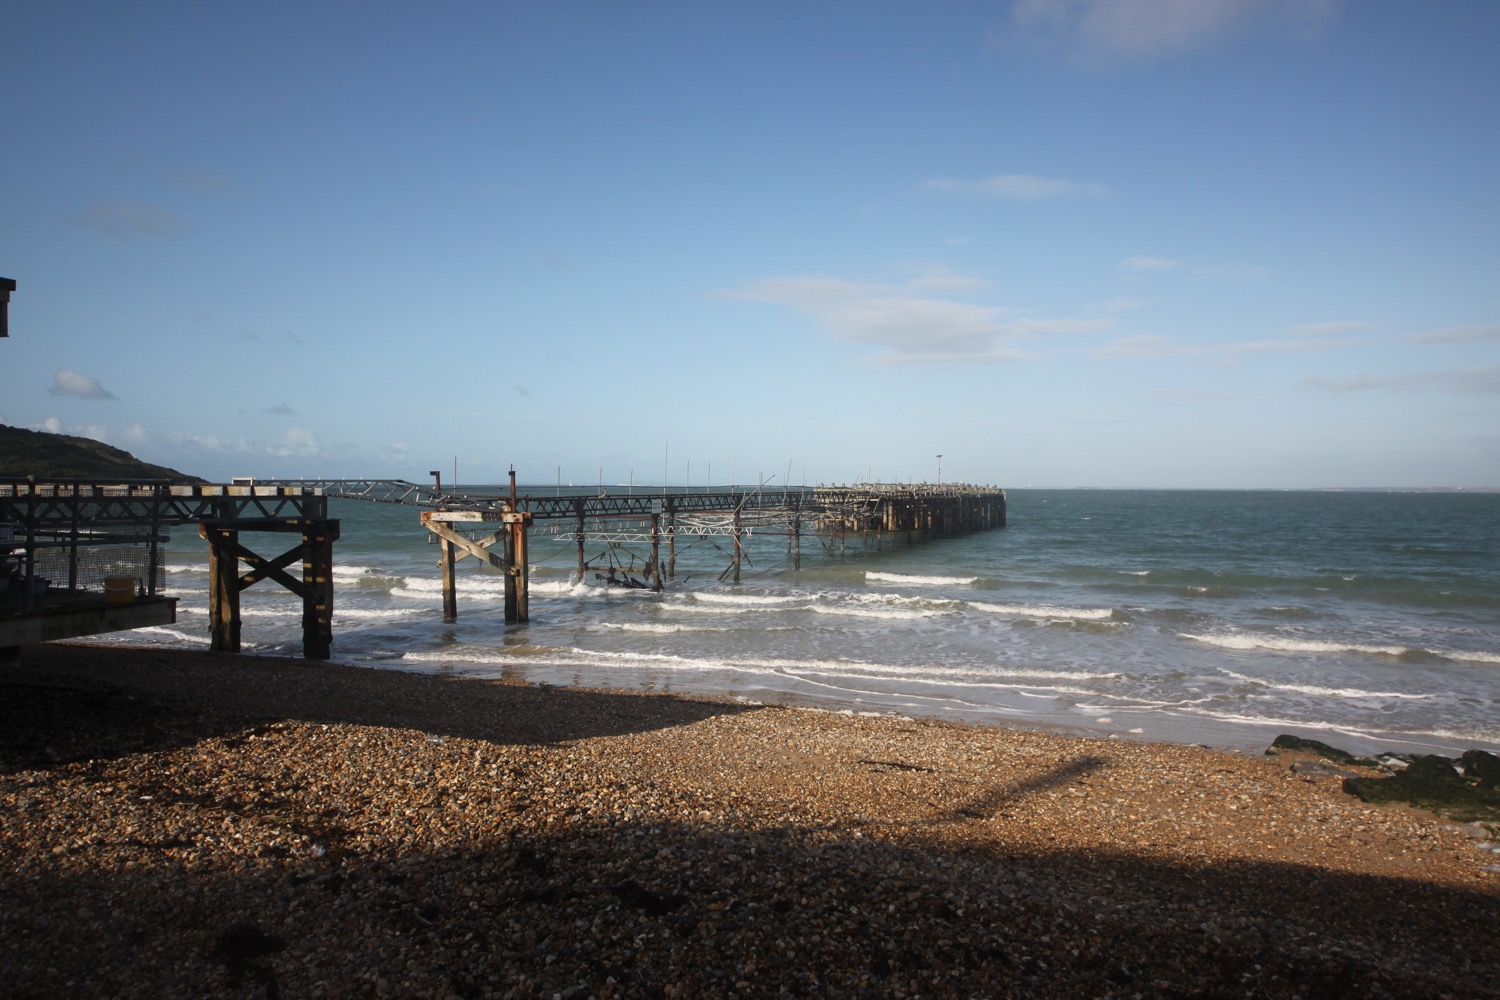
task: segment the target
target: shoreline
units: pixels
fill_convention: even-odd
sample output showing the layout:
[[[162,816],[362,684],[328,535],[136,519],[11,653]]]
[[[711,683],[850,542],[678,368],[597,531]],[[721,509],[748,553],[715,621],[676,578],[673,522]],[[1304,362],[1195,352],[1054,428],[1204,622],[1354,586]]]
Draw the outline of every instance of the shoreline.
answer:
[[[1375,733],[1350,727],[1285,720],[1226,719],[1159,709],[1110,708],[1107,722],[1068,709],[1027,712],[994,708],[944,709],[944,699],[926,698],[930,704],[913,704],[908,693],[867,693],[864,698],[828,697],[746,683],[720,682],[713,673],[703,674],[696,683],[682,684],[680,676],[644,668],[614,665],[594,671],[617,683],[577,683],[585,669],[572,665],[518,662],[503,666],[436,659],[408,660],[399,655],[386,658],[340,657],[336,652],[326,663],[361,669],[390,670],[418,675],[486,681],[491,680],[644,696],[658,695],[723,701],[748,706],[773,706],[910,719],[995,729],[1033,729],[1087,738],[1146,743],[1160,742],[1251,754],[1262,753],[1278,735],[1287,734],[1322,741],[1356,755],[1377,756],[1383,753],[1460,755],[1464,750],[1479,749],[1500,755],[1500,742],[1434,733]],[[94,648],[163,650],[188,655],[210,655],[208,651],[178,647],[132,646],[111,641],[91,642],[86,639],[67,643]],[[302,662],[293,657],[248,649],[239,655],[260,659]]]
[[[0,847],[0,952],[17,996],[544,996],[549,997],[1018,995],[1499,996],[1500,858],[1466,828],[1402,807],[1370,807],[1343,792],[1337,776],[1294,773],[1287,758],[1056,732],[452,677],[370,667],[136,647],[56,644],[31,648],[6,676]]]

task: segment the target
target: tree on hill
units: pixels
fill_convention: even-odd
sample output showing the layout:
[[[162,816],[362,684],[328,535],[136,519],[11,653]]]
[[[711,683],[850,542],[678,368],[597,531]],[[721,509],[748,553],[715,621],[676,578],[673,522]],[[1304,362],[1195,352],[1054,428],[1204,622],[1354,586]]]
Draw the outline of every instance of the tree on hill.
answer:
[[[32,476],[39,480],[72,479],[168,480],[186,483],[205,481],[173,469],[142,462],[127,452],[88,438],[34,431],[0,425],[0,477],[13,478]]]

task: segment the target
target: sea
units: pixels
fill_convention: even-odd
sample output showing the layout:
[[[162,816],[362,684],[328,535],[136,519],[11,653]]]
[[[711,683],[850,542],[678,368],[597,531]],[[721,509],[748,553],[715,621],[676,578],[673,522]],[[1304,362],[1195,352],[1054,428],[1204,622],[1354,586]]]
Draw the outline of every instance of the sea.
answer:
[[[437,546],[429,543],[416,507],[330,499],[342,532],[336,548],[333,660],[380,669],[691,696],[1006,727],[1050,728],[1125,740],[1162,741],[1259,752],[1279,733],[1302,735],[1359,753],[1500,750],[1500,492],[1009,490],[1007,527],[948,538],[848,535],[842,547],[804,537],[796,568],[783,531],[749,536],[739,583],[728,576],[731,542],[722,536],[679,540],[675,572],[661,592],[608,585],[594,571],[578,579],[576,543],[534,527],[530,537],[530,621],[506,624],[501,573],[470,558],[458,563],[458,620],[443,623]],[[208,647],[207,548],[191,528],[177,528],[166,548],[169,594],[180,599],[176,625],[96,638],[99,642],[195,649]],[[300,600],[269,581],[241,595],[245,653],[300,656]],[[587,544],[589,558],[628,571],[647,557],[644,545]]]

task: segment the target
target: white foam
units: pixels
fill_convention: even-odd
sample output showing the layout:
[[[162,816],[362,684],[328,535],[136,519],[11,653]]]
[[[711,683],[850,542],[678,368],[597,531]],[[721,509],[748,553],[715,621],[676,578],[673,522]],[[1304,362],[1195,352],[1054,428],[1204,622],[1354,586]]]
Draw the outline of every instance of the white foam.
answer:
[[[504,593],[505,581],[502,577],[480,577],[460,576],[455,579],[456,590],[461,593]],[[443,588],[441,579],[420,577],[404,577],[400,590],[410,593],[426,592],[425,593],[441,594]]]
[[[1227,676],[1239,681],[1267,688],[1316,696],[1346,699],[1357,699],[1361,698],[1387,700],[1397,699],[1418,700],[1431,700],[1434,695],[1406,692],[1393,692],[1369,691],[1353,688],[1334,688],[1322,686],[1279,682],[1261,678],[1256,678],[1226,670],[1220,670]]]
[[[1263,649],[1281,652],[1338,653],[1358,653],[1398,657],[1415,651],[1407,647],[1364,644],[1290,638],[1249,633],[1215,634],[1200,635],[1181,633],[1182,637],[1221,648],[1243,651],[1257,649]]]
[[[624,623],[602,622],[600,628],[630,632],[637,632],[655,634],[718,632],[733,631],[722,627],[698,626],[679,624],[668,624],[629,622]]]
[[[753,607],[780,606],[805,602],[808,597],[797,595],[761,595],[733,594],[699,591],[690,595],[693,601],[711,604],[722,604]]]
[[[845,595],[847,599],[855,603],[908,605],[951,610],[961,608],[965,602],[955,599],[948,599],[919,596],[910,596],[885,592],[859,592]]]
[[[1114,612],[1112,608],[1073,608],[1045,605],[1001,605],[978,602],[968,602],[968,606],[975,610],[993,614],[1026,617],[1091,620],[1101,620],[1111,618]]]
[[[430,609],[415,607],[410,607],[386,609],[344,609],[336,607],[334,613],[335,619],[385,619],[398,618],[425,613]]]
[[[979,579],[977,576],[965,577],[910,575],[871,571],[866,571],[865,576],[867,581],[928,586],[957,585],[972,585]]]
[[[812,605],[805,609],[820,614],[876,619],[899,620],[919,620],[932,617],[935,612],[889,608],[884,609],[872,608],[861,608],[821,605]]]

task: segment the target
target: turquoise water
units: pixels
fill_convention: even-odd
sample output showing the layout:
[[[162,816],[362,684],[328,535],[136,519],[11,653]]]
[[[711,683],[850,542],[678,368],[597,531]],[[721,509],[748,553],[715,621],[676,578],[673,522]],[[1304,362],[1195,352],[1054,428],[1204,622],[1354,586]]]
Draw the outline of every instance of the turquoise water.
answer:
[[[676,578],[661,595],[574,579],[575,547],[534,530],[530,623],[505,625],[500,575],[467,559],[460,563],[459,622],[443,624],[436,558],[413,508],[333,500],[343,536],[336,546],[335,659],[382,667],[575,685],[695,694],[992,724],[1051,725],[1115,736],[1258,749],[1278,732],[1298,732],[1359,750],[1500,748],[1500,494],[1309,492],[1011,490],[1008,528],[926,543],[850,544],[841,556],[806,540],[801,570],[790,568],[784,535],[753,536],[740,585],[718,580],[729,559],[723,539],[680,546]],[[109,640],[206,646],[206,551],[187,529],[179,529],[169,552],[171,593],[181,598],[178,626]],[[244,594],[244,640],[249,652],[300,653],[300,602],[264,582]]]

